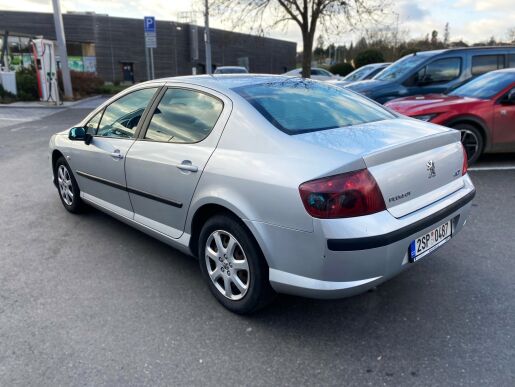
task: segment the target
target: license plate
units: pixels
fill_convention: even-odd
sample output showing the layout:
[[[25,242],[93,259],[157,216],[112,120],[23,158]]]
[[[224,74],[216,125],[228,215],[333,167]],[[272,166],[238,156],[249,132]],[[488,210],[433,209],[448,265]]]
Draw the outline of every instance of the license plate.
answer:
[[[450,239],[452,235],[452,223],[449,219],[449,221],[443,224],[432,230],[426,234],[419,237],[411,242],[409,250],[410,254],[410,261],[413,262],[419,259],[433,251],[440,246]]]

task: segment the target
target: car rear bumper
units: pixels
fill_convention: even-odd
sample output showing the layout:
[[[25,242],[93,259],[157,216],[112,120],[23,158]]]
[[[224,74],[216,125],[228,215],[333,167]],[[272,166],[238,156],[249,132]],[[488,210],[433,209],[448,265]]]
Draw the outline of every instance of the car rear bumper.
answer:
[[[452,220],[453,239],[466,222],[475,190],[469,178],[464,176],[464,188],[422,209],[398,219],[394,217],[386,211],[376,214],[357,218],[324,220],[315,219],[313,233],[288,229],[257,222],[249,222],[264,252],[270,268],[269,279],[272,286],[277,292],[316,298],[337,298],[351,296],[365,291],[383,282],[415,264],[408,261],[408,251],[410,243],[415,239],[447,221]]]

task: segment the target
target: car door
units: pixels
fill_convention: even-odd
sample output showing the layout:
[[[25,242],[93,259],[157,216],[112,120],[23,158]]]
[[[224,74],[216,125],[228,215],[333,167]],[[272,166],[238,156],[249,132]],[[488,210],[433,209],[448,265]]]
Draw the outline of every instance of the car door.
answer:
[[[87,132],[93,136],[89,145],[82,141],[74,142],[74,146],[70,153],[70,164],[74,172],[81,190],[81,195],[99,205],[125,216],[132,217],[132,208],[126,186],[124,163],[127,152],[134,142],[139,123],[146,109],[159,87],[146,87],[124,95],[107,106],[96,114],[86,125]]]
[[[409,95],[413,95],[435,93],[443,93],[452,85],[454,81],[458,81],[462,70],[462,58],[458,57],[454,57],[450,58],[445,58],[437,59],[425,65],[414,74],[405,84]]]
[[[182,235],[190,202],[200,177],[208,160],[215,149],[224,126],[229,116],[232,105],[228,98],[211,90],[193,86],[189,88],[170,86],[161,92],[144,124],[144,128],[138,139],[128,152],[126,160],[126,176],[129,195],[135,212],[134,220],[173,238],[178,238]]]
[[[494,106],[494,141],[497,149],[511,151],[515,150],[515,104],[507,99],[509,95],[515,95],[515,87],[506,92]]]

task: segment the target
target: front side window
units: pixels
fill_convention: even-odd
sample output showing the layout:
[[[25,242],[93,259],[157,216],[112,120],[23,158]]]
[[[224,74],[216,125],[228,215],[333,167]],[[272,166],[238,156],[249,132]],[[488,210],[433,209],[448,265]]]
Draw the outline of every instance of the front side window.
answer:
[[[288,79],[284,81],[249,85],[232,89],[259,111],[266,119],[283,132],[291,135],[342,127],[395,118],[395,116],[382,107],[367,99],[342,88],[304,79]]]
[[[154,112],[146,134],[145,139],[162,142],[185,143],[193,143],[198,142],[207,137],[215,125],[223,109],[223,102],[217,98],[198,91],[182,89],[171,88],[168,89]]]
[[[418,72],[418,77],[417,81],[421,84],[430,84],[448,82],[456,78],[460,75],[461,71],[461,58],[445,58],[443,59],[435,60],[427,65]]]
[[[103,110],[101,110],[92,118],[90,120],[86,125],[85,128],[86,132],[95,135],[97,131],[100,120],[102,116]]]
[[[481,55],[477,56],[472,56],[472,67],[471,71],[472,75],[479,75],[495,70],[504,68],[504,55]]]
[[[151,100],[158,87],[138,90],[128,94],[120,98],[106,107],[96,134],[98,136],[122,138],[133,138],[139,122],[145,109]]]

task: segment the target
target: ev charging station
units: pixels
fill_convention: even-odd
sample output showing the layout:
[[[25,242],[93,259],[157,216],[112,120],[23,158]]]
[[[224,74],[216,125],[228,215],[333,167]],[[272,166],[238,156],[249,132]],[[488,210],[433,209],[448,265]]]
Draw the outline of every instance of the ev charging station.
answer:
[[[40,100],[44,102],[52,102],[57,105],[60,104],[57,77],[57,63],[55,55],[55,51],[54,42],[44,39],[33,39],[32,43],[34,59],[36,66],[37,77]]]

